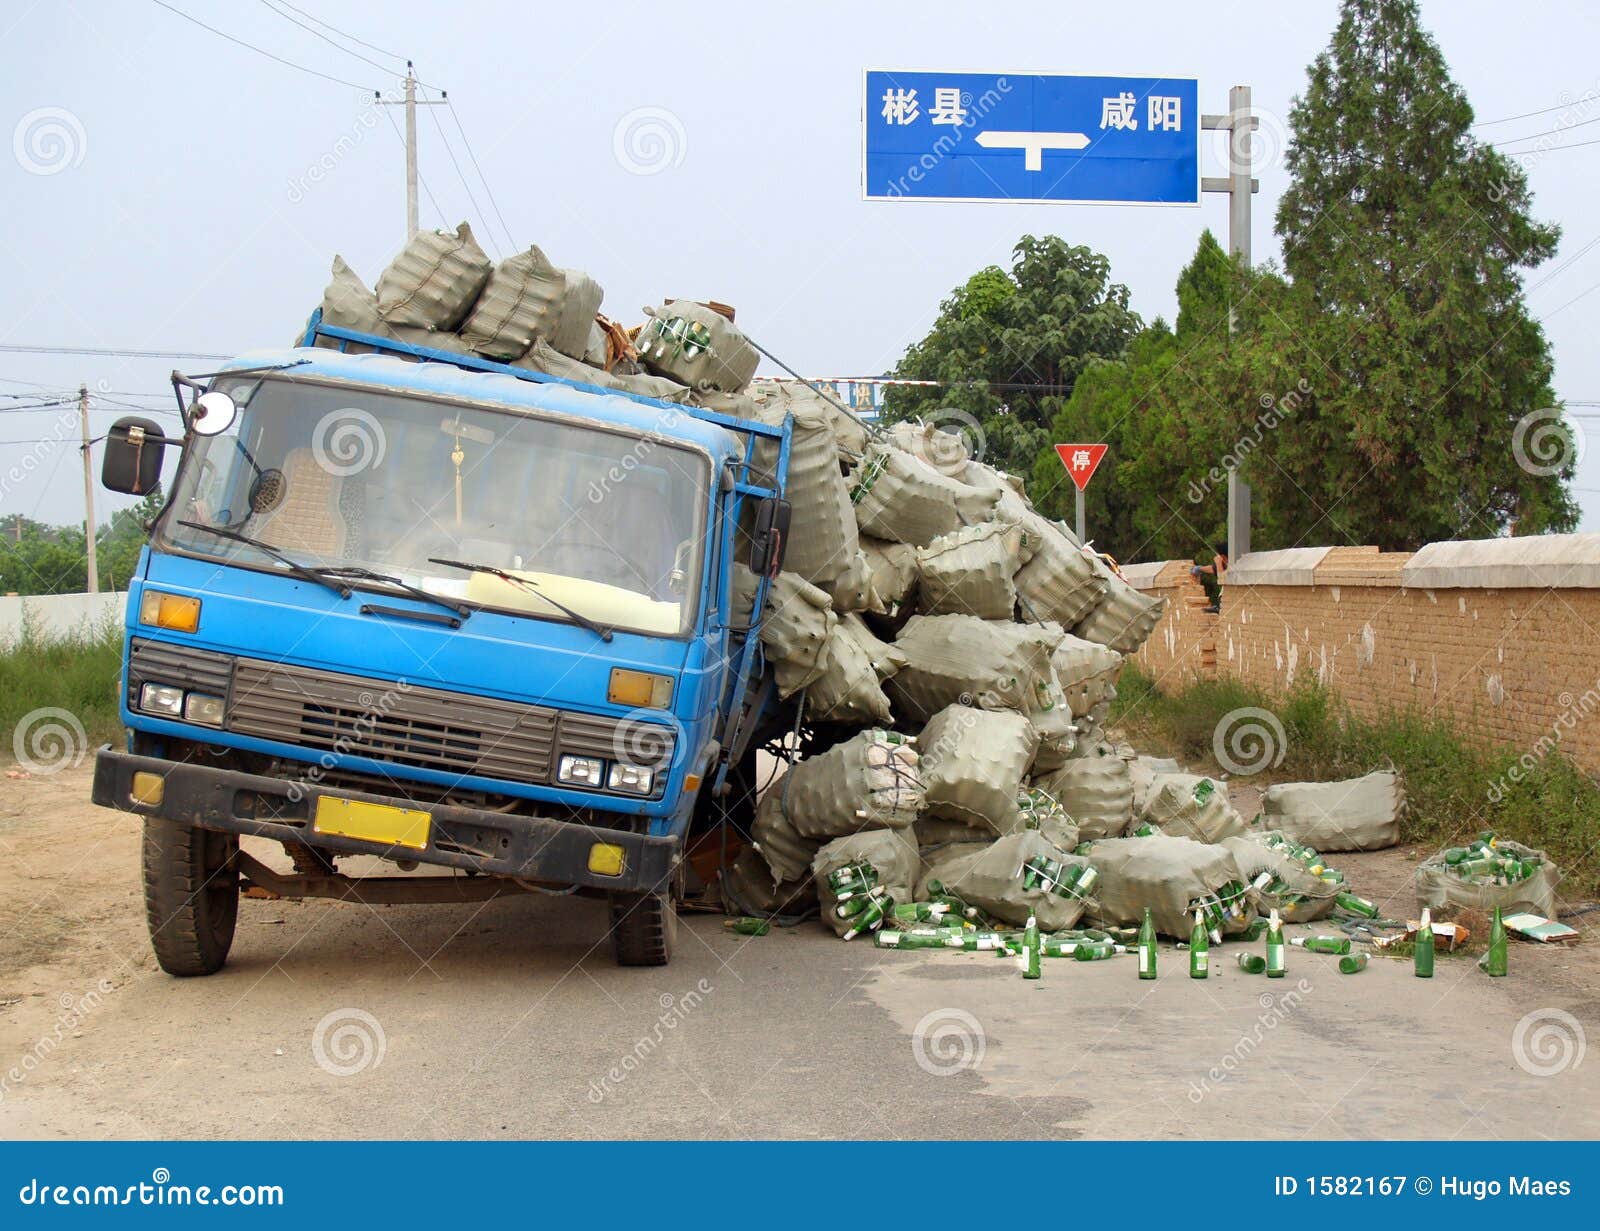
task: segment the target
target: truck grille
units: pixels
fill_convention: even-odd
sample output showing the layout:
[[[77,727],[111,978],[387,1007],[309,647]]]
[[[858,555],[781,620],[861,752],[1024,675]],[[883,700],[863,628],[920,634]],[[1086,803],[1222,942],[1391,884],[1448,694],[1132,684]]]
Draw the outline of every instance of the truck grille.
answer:
[[[534,785],[552,784],[556,751],[611,760],[623,755],[636,764],[664,767],[673,760],[675,730],[666,723],[650,725],[581,713],[254,659],[134,638],[129,655],[129,705],[135,707],[141,684],[148,680],[227,697],[226,731],[319,751],[363,756],[397,765]]]
[[[549,782],[557,710],[250,659],[237,660],[227,729],[269,740],[435,770],[534,784]]]

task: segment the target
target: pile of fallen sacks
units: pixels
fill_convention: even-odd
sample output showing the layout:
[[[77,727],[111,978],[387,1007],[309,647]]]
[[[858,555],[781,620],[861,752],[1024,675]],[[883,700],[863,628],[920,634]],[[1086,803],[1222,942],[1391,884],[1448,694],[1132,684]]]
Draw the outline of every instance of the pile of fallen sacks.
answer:
[[[601,315],[602,287],[587,273],[557,266],[537,247],[492,263],[465,226],[416,234],[370,289],[339,257],[322,302],[321,323],[453,353],[470,354],[593,386],[708,407],[744,419],[793,425],[786,491],[794,511],[783,571],[772,581],[757,635],[778,694],[797,703],[806,728],[822,736],[759,799],[751,839],[722,874],[722,896],[733,911],[796,914],[815,908],[841,936],[862,930],[836,908],[835,872],[867,868],[879,903],[963,902],[995,922],[1069,930],[1084,916],[1104,927],[1137,924],[1148,906],[1160,931],[1186,936],[1193,911],[1218,906],[1217,921],[1243,929],[1259,907],[1306,920],[1333,910],[1339,885],[1304,857],[1309,832],[1328,850],[1355,832],[1354,846],[1392,844],[1403,795],[1395,778],[1332,796],[1286,795],[1277,813],[1251,826],[1229,805],[1223,785],[1108,742],[1105,727],[1121,665],[1152,634],[1165,605],[1129,586],[1112,561],[1033,508],[1020,481],[985,464],[974,441],[922,421],[872,428],[802,381],[752,381],[760,356],[724,305],[667,299],[630,328]],[[758,579],[738,565],[734,622],[749,625]],[[775,449],[757,452],[757,480],[773,478]]]

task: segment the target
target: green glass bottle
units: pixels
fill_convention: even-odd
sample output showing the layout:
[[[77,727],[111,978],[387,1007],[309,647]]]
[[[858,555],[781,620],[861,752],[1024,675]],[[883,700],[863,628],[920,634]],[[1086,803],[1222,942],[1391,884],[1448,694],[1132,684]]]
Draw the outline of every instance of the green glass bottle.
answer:
[[[1508,940],[1501,909],[1496,906],[1492,917],[1488,949],[1480,960],[1480,966],[1490,977],[1505,977],[1508,972]]]
[[[1414,971],[1417,978],[1430,978],[1434,976],[1435,954],[1435,939],[1431,925],[1430,910],[1424,907],[1414,943]]]
[[[1039,979],[1041,975],[1041,941],[1036,917],[1029,915],[1023,934],[1023,978],[1028,979]]]
[[[1313,952],[1338,955],[1348,954],[1351,949],[1351,943],[1348,937],[1314,936],[1291,939],[1290,944]]]
[[[837,898],[842,901],[854,896],[864,894],[877,883],[878,875],[875,868],[865,861],[846,865],[833,871],[828,874],[828,885]]]
[[[867,900],[867,905],[858,915],[854,916],[850,929],[843,934],[842,939],[848,941],[867,931],[875,930],[881,927],[885,919],[892,916],[895,904],[892,896],[880,890],[875,890],[874,895]]]
[[[951,947],[950,940],[953,935],[956,942],[955,947],[960,947],[959,935],[940,929],[903,929],[882,928],[874,934],[875,945],[880,948],[891,948],[911,950],[942,949]]]
[[[766,935],[770,930],[770,924],[768,920],[747,916],[724,920],[723,925],[724,929],[741,935],[752,936]]]
[[[1079,943],[1072,956],[1079,961],[1096,961],[1109,959],[1125,949],[1110,942],[1085,942]]]
[[[1237,964],[1244,972],[1252,974],[1262,974],[1266,969],[1266,961],[1261,955],[1245,952],[1241,952],[1236,955]]]
[[[1259,939],[1265,934],[1268,925],[1265,919],[1258,917],[1251,921],[1243,931],[1239,934],[1238,939],[1245,941],[1254,941]]]
[[[1268,978],[1282,978],[1286,972],[1286,948],[1279,913],[1275,910],[1270,913],[1265,943],[1266,960],[1265,965],[1265,972]]]
[[[1194,979],[1204,979],[1208,977],[1210,940],[1202,911],[1197,910],[1194,915],[1194,924],[1189,944],[1189,976]]]
[[[1341,957],[1338,963],[1338,968],[1342,974],[1354,974],[1366,969],[1368,962],[1368,955],[1364,952]]]
[[[1146,906],[1138,937],[1138,977],[1142,980],[1152,980],[1157,978],[1157,950],[1156,933],[1151,909]]]
[[[1335,895],[1336,905],[1349,912],[1371,919],[1378,918],[1380,913],[1377,905],[1352,893],[1342,892]]]

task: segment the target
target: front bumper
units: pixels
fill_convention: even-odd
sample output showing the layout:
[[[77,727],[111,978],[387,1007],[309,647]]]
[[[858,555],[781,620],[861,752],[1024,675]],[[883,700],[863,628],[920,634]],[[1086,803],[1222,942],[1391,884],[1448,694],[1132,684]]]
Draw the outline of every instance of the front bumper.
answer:
[[[375,855],[559,885],[576,885],[616,891],[666,892],[678,860],[679,840],[566,821],[448,805],[428,806],[432,819],[426,848],[393,847],[315,832],[311,819],[322,796],[414,809],[409,801],[345,790],[326,790],[267,776],[128,753],[106,746],[97,753],[91,800],[98,805],[176,821],[195,827],[304,844],[333,853]],[[617,876],[589,871],[590,848],[600,842],[623,848],[623,869]],[[139,771],[160,775],[164,783],[160,804],[140,804],[132,796],[132,776]]]

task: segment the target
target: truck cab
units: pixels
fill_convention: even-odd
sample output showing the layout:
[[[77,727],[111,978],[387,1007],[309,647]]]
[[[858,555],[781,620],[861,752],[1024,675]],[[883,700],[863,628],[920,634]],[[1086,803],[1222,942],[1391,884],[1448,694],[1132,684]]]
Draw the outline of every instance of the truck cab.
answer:
[[[782,555],[789,429],[320,325],[315,315],[299,348],[246,354],[203,381],[175,375],[185,433],[170,441],[151,420],[122,419],[109,434],[103,477],[108,487],[136,494],[154,488],[165,450],[181,450],[174,480],[129,590],[120,702],[128,746],[98,752],[93,800],[145,816],[143,869],[152,940],[160,965],[174,975],[212,974],[227,960],[240,898],[329,896],[371,901],[469,901],[538,889],[605,894],[618,962],[654,966],[670,959],[686,832],[748,752],[763,704],[756,626]],[[281,842],[295,870],[274,869],[239,846],[245,835]],[[406,875],[345,876],[339,859],[378,855]],[[751,567],[755,597],[734,583],[738,565]]]

